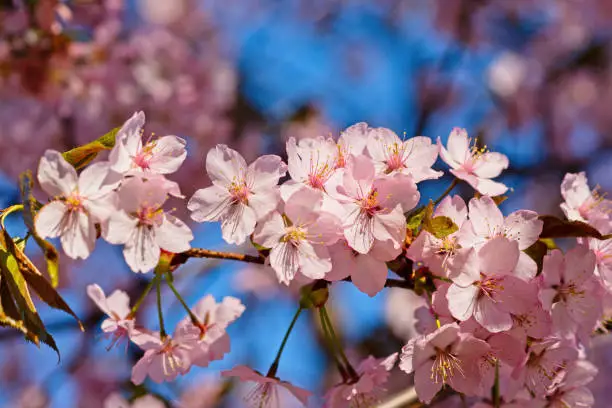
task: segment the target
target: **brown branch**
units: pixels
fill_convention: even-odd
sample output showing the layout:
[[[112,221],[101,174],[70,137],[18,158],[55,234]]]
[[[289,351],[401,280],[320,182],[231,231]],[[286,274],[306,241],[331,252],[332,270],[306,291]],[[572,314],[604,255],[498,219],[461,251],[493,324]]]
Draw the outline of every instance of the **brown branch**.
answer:
[[[185,262],[190,258],[209,258],[229,260],[233,260],[250,263],[263,264],[265,263],[265,257],[243,254],[216,251],[199,248],[193,248],[189,250],[176,255],[175,256],[172,261],[172,265],[179,265]]]

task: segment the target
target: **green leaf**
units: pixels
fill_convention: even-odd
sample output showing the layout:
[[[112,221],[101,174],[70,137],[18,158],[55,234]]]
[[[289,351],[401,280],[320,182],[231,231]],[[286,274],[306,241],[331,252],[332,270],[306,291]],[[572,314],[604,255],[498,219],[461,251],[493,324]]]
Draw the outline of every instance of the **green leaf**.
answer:
[[[523,251],[529,256],[536,262],[537,266],[537,276],[542,272],[543,264],[543,259],[546,255],[549,248],[547,244],[544,240],[538,240],[533,244],[529,247]]]
[[[29,170],[20,175],[20,184],[21,196],[24,208],[23,215],[24,222],[31,235],[43,252],[46,261],[47,271],[53,287],[57,287],[59,282],[59,254],[55,247],[49,242],[40,237],[36,231],[34,223],[35,212],[41,207],[40,203],[34,198],[32,192],[33,182],[31,173]]]
[[[571,221],[563,220],[553,216],[547,215],[543,215],[538,218],[544,222],[542,233],[540,234],[540,238],[553,238],[576,237],[591,237],[599,239],[604,239],[604,237],[597,229],[586,223],[579,221]]]
[[[21,274],[16,260],[8,251],[0,250],[0,271],[1,275],[0,286],[0,296],[2,296],[2,313],[0,313],[0,324],[12,327],[20,331],[25,335],[25,339],[38,346],[42,342],[47,345],[55,351],[59,362],[60,354],[54,339],[47,331],[38,313],[32,300],[24,278]]]
[[[438,216],[430,220],[426,225],[426,230],[431,233],[437,238],[442,239],[458,230],[458,226],[448,217],[444,216]]]
[[[89,163],[96,157],[98,153],[104,150],[109,150],[114,147],[116,135],[120,128],[116,127],[106,134],[91,142],[75,148],[63,153],[62,155],[66,161],[74,166],[77,170],[85,166]]]
[[[12,258],[16,260],[17,267],[23,280],[29,285],[41,300],[51,307],[57,309],[61,310],[69,314],[75,318],[81,331],[84,331],[84,327],[75,313],[63,299],[52,285],[47,281],[36,267],[20,248],[18,248],[5,230],[3,230],[8,251]]]

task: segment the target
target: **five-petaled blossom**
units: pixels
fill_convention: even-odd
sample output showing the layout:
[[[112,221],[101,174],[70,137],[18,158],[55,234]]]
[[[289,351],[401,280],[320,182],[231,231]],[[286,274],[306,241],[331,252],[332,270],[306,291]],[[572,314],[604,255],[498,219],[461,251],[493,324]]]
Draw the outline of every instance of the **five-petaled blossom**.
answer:
[[[508,160],[506,156],[499,153],[486,151],[486,148],[480,148],[476,145],[470,146],[471,141],[468,137],[467,130],[459,128],[454,128],[449,135],[446,149],[443,145],[440,138],[438,138],[441,159],[451,167],[450,172],[458,178],[467,182],[475,189],[482,194],[486,195],[495,196],[500,195],[506,192],[508,188],[504,184],[490,180],[498,176],[502,171],[508,167]]]
[[[414,382],[417,394],[422,401],[429,403],[444,384],[450,385],[457,392],[472,393],[479,385],[478,361],[489,352],[490,346],[484,341],[476,338],[470,334],[460,332],[459,326],[455,323],[445,325],[428,335],[411,339],[402,349],[399,366],[404,372],[409,373],[415,372]]]
[[[431,167],[435,162],[438,156],[438,149],[436,145],[432,145],[431,139],[427,137],[419,136],[411,138],[407,140],[401,140],[392,130],[385,128],[376,128],[370,130],[367,141],[367,149],[370,156],[374,162],[377,173],[381,173],[390,174],[396,172],[407,174],[412,176],[413,180],[417,183],[425,180],[436,179],[442,176],[442,172],[433,170]]]
[[[565,201],[560,206],[566,216],[569,220],[584,221],[590,221],[601,217],[608,218],[612,211],[612,201],[605,199],[602,195],[598,194],[597,189],[591,191],[588,185],[588,181],[585,173],[581,172],[576,174],[572,173],[566,174],[561,185],[561,193]]]
[[[288,284],[298,272],[311,279],[322,279],[332,267],[329,251],[327,246],[332,244],[338,240],[338,221],[331,215],[318,211],[321,207],[321,196],[312,189],[300,189],[289,198],[285,205],[285,216],[277,212],[273,212],[257,226],[253,237],[255,242],[264,247],[271,248],[269,257],[271,265],[281,283]]]
[[[179,323],[176,330],[182,339],[187,339],[191,338],[192,342],[198,346],[193,348],[191,356],[191,363],[198,366],[205,367],[212,361],[221,359],[226,353],[230,351],[230,340],[225,330],[234,321],[241,316],[246,307],[241,303],[239,299],[232,297],[226,297],[218,304],[212,295],[207,295],[198,302],[192,309],[193,314],[198,320],[197,325],[187,316]]]
[[[148,332],[143,330],[135,334],[131,337],[131,341],[145,351],[140,360],[136,362],[132,369],[131,381],[137,385],[142,384],[147,376],[154,382],[159,383],[166,381],[172,381],[180,375],[186,374],[190,369],[192,364],[191,357],[197,347],[190,336],[183,337],[180,331],[175,331],[174,336],[167,335],[163,338],[159,332]]]
[[[105,240],[113,244],[124,244],[123,253],[126,261],[133,272],[147,272],[154,268],[160,259],[161,249],[169,252],[178,253],[189,249],[193,235],[188,226],[179,219],[164,211],[162,207],[168,196],[167,192],[164,188],[165,184],[161,176],[145,180],[139,177],[132,177],[123,182],[118,192],[119,201],[117,209],[110,218],[107,225],[103,225],[102,234]]]
[[[561,335],[566,336],[577,335],[583,339],[587,339],[595,327],[602,314],[602,288],[594,273],[596,262],[595,254],[584,245],[578,245],[568,251],[564,256],[560,250],[554,250],[544,258],[543,271],[540,277],[542,286],[539,296],[545,309],[551,311],[554,326]]]
[[[386,358],[377,359],[371,356],[361,361],[357,368],[358,379],[345,382],[336,385],[329,390],[325,397],[325,408],[363,407],[373,406],[379,402],[381,396],[385,390],[383,387],[390,375],[389,372],[395,364],[398,357],[398,353],[394,353]]]
[[[415,207],[421,197],[411,176],[401,173],[376,175],[373,163],[367,157],[361,156],[354,159],[352,166],[342,171],[331,181],[329,191],[330,195],[343,204],[343,213],[342,224],[344,236],[351,248],[360,253],[367,254],[372,248],[375,242],[388,246],[396,250],[400,250],[406,236],[405,219],[404,213]]]
[[[143,112],[137,112],[125,122],[117,133],[115,145],[108,156],[112,170],[123,175],[131,175],[141,173],[168,174],[176,172],[187,156],[185,140],[176,136],[165,136],[150,140],[143,144],[142,137],[143,128],[145,121],[145,116]]]
[[[116,290],[106,298],[104,292],[99,285],[95,284],[87,285],[87,294],[98,307],[101,310],[109,317],[102,322],[101,328],[103,332],[111,337],[112,341],[109,349],[122,340],[126,340],[135,333],[135,321],[133,317],[129,306],[130,300],[126,292],[120,290]]]
[[[453,283],[448,290],[447,294],[448,304],[452,316],[461,321],[465,321],[473,316],[477,322],[490,332],[499,332],[508,330],[513,326],[512,314],[518,314],[527,312],[536,298],[536,292],[535,285],[527,283],[512,274],[518,259],[518,248],[516,243],[505,238],[499,237],[489,241],[481,248],[478,256],[479,268],[465,271],[453,278]]]
[[[283,381],[275,377],[265,376],[258,372],[244,365],[239,365],[220,374],[225,377],[238,377],[240,381],[251,383],[255,383],[252,389],[246,394],[244,398],[249,407],[254,408],[300,407],[306,406],[311,393],[304,389],[295,386],[287,381]]]
[[[58,151],[47,150],[41,159],[38,170],[38,179],[43,190],[53,197],[52,201],[45,205],[36,215],[35,226],[38,233],[41,237],[59,237],[64,251],[68,256],[75,259],[88,257],[93,250],[97,236],[95,224],[105,222],[112,213],[114,205],[114,195],[112,191],[117,186],[117,181],[109,171],[108,163],[102,162],[90,165],[79,176],[71,164],[66,161]]]
[[[188,203],[188,209],[192,212],[191,216],[196,222],[213,221],[221,221],[222,235],[226,243],[241,244],[253,233],[256,223],[276,209],[279,201],[278,182],[280,177],[284,176],[286,172],[286,166],[278,156],[272,155],[267,155],[260,157],[254,162],[248,166],[240,154],[224,145],[220,145],[209,151],[206,161],[207,172],[213,182],[212,186],[196,191]]]

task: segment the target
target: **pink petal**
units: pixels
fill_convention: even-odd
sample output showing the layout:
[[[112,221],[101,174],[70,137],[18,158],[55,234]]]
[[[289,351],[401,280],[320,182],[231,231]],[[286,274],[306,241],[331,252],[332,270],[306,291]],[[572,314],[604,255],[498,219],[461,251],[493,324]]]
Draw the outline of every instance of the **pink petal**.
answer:
[[[109,159],[111,167],[114,171],[121,173],[127,172],[132,167],[132,159],[142,147],[142,131],[145,121],[145,117],[144,113],[140,111],[133,114],[132,117],[125,122],[117,133],[115,138],[116,140],[115,145],[109,155]]]
[[[378,261],[372,257],[365,255],[357,257],[355,266],[356,268],[351,271],[352,281],[359,290],[372,297],[382,290],[385,285],[388,272],[387,266],[384,262]]]
[[[206,162],[206,170],[213,183],[222,186],[228,186],[236,179],[241,180],[245,177],[247,169],[246,163],[243,157],[236,151],[225,145],[220,144],[210,150],[207,155]]]
[[[567,173],[564,178],[561,185],[561,194],[570,208],[578,208],[591,197],[591,193],[586,176],[585,172],[581,172],[576,174],[571,173]]]
[[[287,285],[292,281],[300,267],[298,250],[295,246],[288,242],[280,242],[271,249],[269,257],[271,267],[273,268],[280,283]],[[331,261],[330,263],[330,270],[331,268]]]
[[[136,218],[130,216],[123,211],[118,211],[109,219],[108,223],[103,224],[102,235],[106,241],[112,244],[124,244],[133,236],[137,228],[138,222]]]
[[[543,222],[538,219],[538,215],[535,211],[521,210],[511,213],[504,221],[505,231],[505,236],[510,239],[518,242],[520,251],[526,249],[538,240],[543,227]]]
[[[506,185],[502,183],[493,181],[488,179],[478,178],[476,187],[474,188],[483,195],[487,195],[492,197],[501,195],[505,193],[509,189]]]
[[[137,228],[128,242],[126,242],[123,252],[126,262],[132,271],[145,273],[153,269],[158,263],[160,255],[160,248],[156,242],[154,233],[145,226],[142,226]]]
[[[285,204],[285,214],[294,222],[298,222],[303,225],[313,223],[318,217],[317,211],[318,211],[322,203],[323,193],[319,190],[304,187],[295,192]]]
[[[500,153],[492,152],[487,152],[480,156],[476,161],[473,172],[479,177],[487,179],[494,178],[500,175],[502,171],[508,168],[509,162],[507,156]]]
[[[488,276],[500,276],[510,274],[516,267],[519,257],[518,245],[516,241],[512,241],[503,237],[497,237],[490,240],[482,246],[478,253],[480,260],[480,270]]]
[[[367,123],[363,122],[359,122],[345,129],[341,134],[337,143],[344,146],[351,155],[358,156],[362,155],[366,147],[370,129]]]
[[[235,203],[230,206],[228,211],[223,216],[221,221],[222,237],[227,243],[240,245],[245,242],[247,237],[251,235],[255,229],[256,221],[255,211],[243,203]]]
[[[64,232],[65,222],[68,216],[68,207],[61,201],[52,201],[41,208],[37,213],[35,217],[35,227],[38,234],[43,238],[49,237],[54,238],[59,236]]]
[[[484,196],[480,198],[473,198],[469,203],[469,215],[473,228],[477,235],[484,237],[491,237],[503,232],[504,220],[503,215],[493,200],[489,196]]]
[[[134,366],[132,369],[131,381],[136,385],[139,385],[143,383],[148,373],[151,362],[149,357],[145,354]]]
[[[60,239],[64,252],[72,259],[86,259],[94,249],[97,234],[93,220],[83,211],[67,212],[63,220],[65,229],[62,232]]]
[[[414,382],[417,394],[420,400],[427,404],[429,403],[442,387],[442,382],[437,383],[431,380],[431,376],[433,364],[433,360],[429,360],[415,370]]]
[[[434,213],[434,216],[445,216],[451,218],[455,224],[459,227],[467,220],[468,214],[468,210],[464,200],[458,194],[453,196],[448,196],[443,199],[437,207]]]
[[[402,212],[406,212],[414,208],[420,199],[420,195],[413,180],[410,176],[400,173],[395,173],[390,176],[384,176],[376,178],[373,183],[372,188],[376,190],[379,196],[380,205],[385,208],[394,209],[397,205],[401,206]]]
[[[283,380],[280,384],[288,390],[299,400],[302,404],[307,405],[308,399],[312,394],[312,393],[304,389],[295,386]]]
[[[450,155],[455,162],[462,164],[466,162],[471,156],[469,145],[469,140],[467,131],[465,129],[454,127],[449,135],[447,142],[447,148]]]
[[[513,322],[509,313],[502,310],[496,305],[494,301],[483,295],[476,303],[473,313],[477,322],[481,324],[484,328],[493,333],[496,333],[508,330],[512,327]]]
[[[111,308],[108,306],[106,297],[103,290],[99,285],[95,284],[91,284],[87,286],[87,293],[90,298],[96,305],[99,309],[103,311],[106,315],[111,316]]]
[[[59,152],[52,150],[46,150],[39,164],[37,176],[43,190],[52,197],[59,196],[69,196],[77,187],[77,183],[78,179],[76,171],[73,166],[68,163]]]
[[[194,237],[189,227],[181,220],[169,214],[166,213],[160,226],[156,228],[155,239],[159,247],[167,251],[177,253],[187,251],[190,247],[189,243]]]
[[[159,174],[168,174],[176,172],[187,157],[186,147],[186,141],[183,139],[176,136],[164,136],[153,142],[152,157],[149,163],[150,170]]]
[[[131,311],[130,304],[130,299],[128,295],[125,291],[120,290],[116,290],[106,298],[106,302],[108,309],[122,319],[129,315]],[[106,313],[110,316],[114,316],[112,314]],[[88,289],[88,295],[89,293],[89,287]]]
[[[586,245],[576,245],[565,254],[565,272],[564,276],[566,283],[571,282],[577,284],[579,284],[584,282],[592,277],[595,269],[596,261],[595,254]]]
[[[271,248],[277,245],[280,239],[284,236],[286,229],[283,219],[280,213],[276,212],[272,212],[263,220],[257,224],[253,238],[256,243],[266,248]]]
[[[561,251],[557,249],[555,249],[545,256],[543,262],[543,269],[542,273],[544,285],[548,287],[560,284],[563,271],[565,267],[564,263],[565,263],[563,255]]]
[[[221,372],[221,376],[226,377],[238,377],[241,381],[264,382],[269,382],[267,381],[262,381],[266,378],[259,373],[248,367],[244,365],[238,365],[231,369],[227,370]]]
[[[392,130],[380,127],[378,128],[371,129],[367,141],[367,149],[370,156],[375,162],[384,162],[387,158],[388,152],[388,148],[396,144],[401,146],[403,142],[401,140]]]
[[[269,190],[275,188],[278,184],[279,179],[285,175],[287,171],[287,166],[278,155],[265,155],[260,157],[251,164],[249,166],[247,172],[247,185],[255,192],[262,190]]]
[[[512,274],[516,276],[525,281],[528,281],[536,276],[537,272],[537,265],[535,261],[528,255],[524,252],[521,251],[519,254],[518,262]]]
[[[300,272],[307,277],[313,279],[322,279],[326,273],[330,271],[332,266],[330,256],[327,248],[323,246],[312,246],[310,243],[302,241],[298,248]]]
[[[191,212],[191,218],[197,222],[218,221],[229,209],[231,205],[231,199],[227,189],[213,184],[212,186],[202,189],[197,190],[188,202],[187,207]]]
[[[479,290],[476,286],[472,285],[465,287],[461,287],[453,283],[448,290],[447,297],[449,309],[453,317],[461,321],[468,320],[472,315],[477,302],[477,298]]]
[[[80,173],[78,180],[78,190],[81,195],[90,199],[94,199],[109,193],[116,188],[121,180],[120,176],[116,173],[111,172],[109,162],[98,162],[89,165]]]

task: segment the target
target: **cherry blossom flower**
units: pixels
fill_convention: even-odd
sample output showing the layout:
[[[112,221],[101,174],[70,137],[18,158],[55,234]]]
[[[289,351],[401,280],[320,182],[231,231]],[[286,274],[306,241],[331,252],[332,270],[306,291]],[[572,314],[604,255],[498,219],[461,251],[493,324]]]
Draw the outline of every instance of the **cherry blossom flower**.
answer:
[[[448,304],[453,317],[461,321],[467,320],[472,316],[486,329],[492,332],[499,332],[508,330],[513,326],[512,314],[525,313],[536,300],[537,287],[526,282],[512,275],[514,269],[518,259],[518,248],[516,243],[505,238],[499,237],[491,240],[483,246],[479,253],[479,272],[464,271],[453,279],[453,283],[450,287],[447,294]]]
[[[127,340],[134,332],[135,328],[135,320],[130,316],[131,310],[129,305],[130,301],[128,294],[120,290],[116,290],[107,297],[99,285],[95,284],[87,285],[87,294],[94,302],[108,317],[102,323],[101,327],[103,332],[112,337],[112,342],[109,348],[113,346],[123,339]]]
[[[135,344],[145,351],[140,360],[136,363],[132,369],[131,381],[137,385],[142,384],[148,375],[153,382],[160,383],[166,381],[172,381],[180,375],[186,374],[190,369],[192,364],[191,357],[195,352],[193,339],[189,336],[186,338],[182,336],[180,331],[175,331],[175,335],[162,338],[159,332],[153,332],[141,331],[132,336],[131,339]]]
[[[543,397],[549,394],[561,381],[566,374],[566,370],[569,364],[577,359],[578,353],[575,347],[569,346],[558,339],[554,338],[550,338],[537,342],[533,342],[530,348],[528,358],[519,366],[514,370],[513,377],[522,381],[530,392],[539,397]]]
[[[136,399],[131,403],[118,393],[113,393],[107,397],[104,401],[103,408],[164,408],[166,407],[165,403],[152,395],[148,394],[140,397]]]
[[[162,207],[167,198],[167,193],[160,178],[154,178],[146,181],[138,177],[132,177],[123,183],[118,192],[119,200],[118,209],[109,220],[107,225],[102,228],[103,237],[112,244],[124,244],[123,254],[128,265],[135,272],[147,272],[157,265],[160,255],[160,249],[175,253],[186,251],[190,248],[189,242],[193,239],[193,234],[187,225],[177,218],[164,211]]]
[[[542,339],[550,335],[552,330],[552,319],[549,311],[544,310],[541,304],[537,302],[525,312],[512,315],[513,323],[513,328],[509,333],[523,339],[530,337],[536,339]]]
[[[254,162],[248,166],[242,156],[237,152],[224,145],[219,145],[209,151],[206,161],[206,169],[213,182],[212,186],[197,191],[189,201],[188,208],[192,212],[191,216],[196,222],[213,221],[221,221],[222,235],[226,242],[234,244],[242,244],[255,228],[255,224],[276,209],[280,198],[278,190],[278,179],[286,174],[286,166],[278,156],[272,155],[261,156]]]
[[[600,217],[608,218],[612,210],[612,201],[606,199],[602,196],[598,194],[597,189],[591,191],[588,185],[588,181],[585,172],[578,173],[567,173],[564,178],[561,185],[561,193],[565,201],[561,204],[561,208],[569,220],[585,221]]]
[[[547,402],[546,408],[561,408],[572,407],[589,408],[593,406],[595,401],[592,393],[586,385],[591,382],[598,372],[597,368],[591,363],[585,360],[578,360],[567,366],[567,372],[561,383],[552,395],[546,396]]]
[[[477,339],[473,335],[466,333],[461,333],[458,324],[454,323],[445,325],[429,335],[411,339],[402,349],[399,366],[404,372],[409,373],[415,372],[415,387],[419,399],[428,404],[445,383],[457,391],[471,394],[479,385],[479,374],[477,362],[490,351],[490,347],[485,341]]]
[[[371,161],[362,155],[354,159],[354,164],[333,180],[333,190],[330,186],[329,194],[343,204],[345,216],[342,221],[345,237],[351,247],[359,253],[366,254],[371,250],[375,242],[389,246],[396,250],[400,249],[404,242],[406,231],[404,213],[415,207],[420,197],[415,184],[410,176],[400,173],[395,173],[391,175],[376,175]]]
[[[431,167],[435,162],[438,156],[438,150],[437,146],[433,145],[430,138],[421,136],[414,137],[407,140],[401,140],[392,130],[385,128],[376,128],[370,130],[367,144],[367,149],[370,156],[374,162],[377,174],[383,173],[388,174],[398,172],[411,175],[416,183],[420,182],[424,180],[436,179],[442,176],[443,172],[433,170]]]
[[[601,240],[596,238],[579,238],[578,242],[587,246],[594,252],[596,259],[596,264],[594,274],[600,278],[601,282],[608,291],[608,292],[612,291],[612,239]],[[612,223],[609,219],[600,217],[591,222],[590,224],[599,230],[603,234],[608,234],[612,233]]]
[[[533,278],[537,272],[537,263],[523,251],[529,247],[538,240],[543,227],[543,222],[539,220],[537,212],[526,210],[518,210],[505,217],[492,199],[486,195],[480,198],[473,198],[469,203],[469,220],[464,223],[457,236],[457,240],[462,246],[479,248],[485,243],[497,237],[504,237],[518,243],[519,257],[516,266],[515,274],[525,280]]]
[[[500,175],[502,171],[508,167],[508,160],[506,156],[502,154],[494,152],[488,152],[485,148],[481,149],[475,145],[470,147],[471,140],[468,137],[466,129],[454,128],[449,135],[446,149],[438,137],[438,143],[441,159],[451,167],[451,173],[458,178],[467,182],[475,189],[482,194],[486,195],[495,196],[500,195],[506,192],[508,188],[504,184],[490,180]]]
[[[326,279],[332,281],[342,280],[350,275],[352,281],[359,290],[373,297],[383,289],[388,275],[388,269],[385,262],[395,258],[398,255],[394,252],[390,254],[382,245],[375,244],[369,254],[361,254],[351,248],[346,240],[344,238],[329,248],[332,264],[332,270],[326,275]]]
[[[321,279],[331,270],[332,265],[328,247],[339,239],[339,228],[338,221],[331,215],[319,212],[321,205],[321,196],[315,191],[308,189],[301,189],[290,197],[285,206],[286,218],[277,212],[273,212],[257,226],[253,238],[255,242],[267,248],[271,248],[269,259],[279,281],[287,285],[295,276],[299,272],[306,277],[314,279]]]
[[[345,129],[341,134],[336,144],[337,148],[334,168],[343,168],[347,166],[352,157],[362,155],[366,147],[370,129],[366,122],[359,122]]]
[[[38,179],[43,190],[53,197],[52,201],[47,204],[36,214],[35,225],[38,234],[42,237],[59,237],[64,251],[72,259],[87,258],[94,249],[97,236],[95,225],[108,219],[115,207],[113,191],[117,184],[109,174],[108,163],[102,162],[90,165],[79,175],[71,164],[67,162],[58,151],[47,150],[41,159],[38,169]]]
[[[385,390],[383,387],[387,381],[389,376],[389,372],[395,364],[398,357],[398,353],[394,353],[386,358],[377,359],[371,356],[363,360],[359,365],[357,369],[358,379],[349,383],[343,383],[336,385],[330,389],[324,397],[325,401],[324,408],[365,407],[373,406],[378,403],[381,395]]]
[[[165,136],[142,143],[142,134],[145,121],[145,116],[143,112],[136,112],[131,118],[126,121],[117,133],[115,145],[111,151],[109,157],[112,170],[121,174],[136,174],[140,172],[163,174],[168,174],[176,172],[187,156],[185,147],[186,143],[183,139],[175,136]]]
[[[439,276],[452,278],[463,270],[477,268],[478,266],[475,249],[471,247],[463,247],[458,243],[459,231],[450,234],[441,239],[436,237],[427,231],[422,230],[415,240],[406,251],[406,257],[414,261],[421,262],[429,268],[431,272]],[[434,217],[443,216],[450,218],[456,226],[461,227],[467,219],[468,213],[466,204],[460,196],[448,197],[444,198],[436,209],[433,215]]]
[[[187,315],[177,326],[177,333],[184,339],[190,339],[198,346],[193,348],[194,352],[190,357],[192,365],[206,367],[211,361],[221,359],[225,353],[229,352],[229,337],[225,331],[229,324],[236,320],[245,311],[245,306],[241,303],[239,299],[232,297],[226,297],[218,304],[212,295],[207,295],[196,304],[191,310],[197,318],[201,326],[196,327]]]
[[[330,138],[325,138],[321,136],[315,139],[310,138],[302,139],[297,143],[293,137],[288,140],[286,147],[288,158],[288,172],[292,179],[284,183],[280,188],[282,198],[286,201],[298,190],[305,186],[312,189],[320,191],[325,191],[327,182],[336,170],[336,166],[338,150],[336,143]]]
[[[256,408],[272,408],[306,406],[309,397],[311,393],[304,389],[297,387],[286,381],[266,376],[244,365],[239,365],[220,374],[225,377],[238,377],[240,381],[254,383],[256,384],[245,397],[245,401],[249,407]]]
[[[554,250],[544,258],[543,271],[540,278],[542,286],[539,296],[545,309],[551,312],[554,328],[564,335],[569,336],[576,334],[585,341],[597,324],[599,318],[602,314],[601,287],[594,273],[596,262],[595,254],[583,245],[578,245],[571,249],[563,256],[560,250]]]

